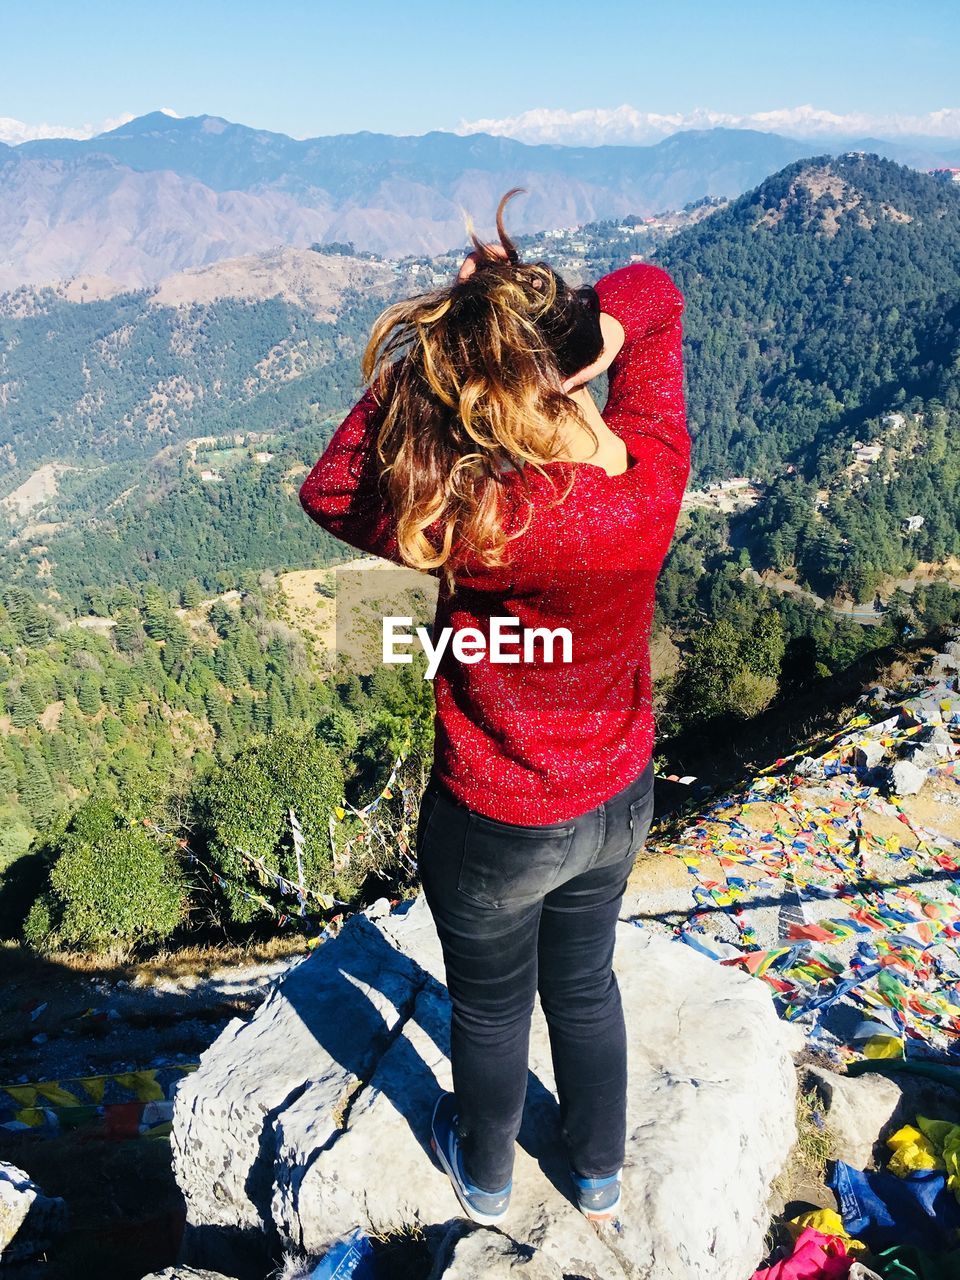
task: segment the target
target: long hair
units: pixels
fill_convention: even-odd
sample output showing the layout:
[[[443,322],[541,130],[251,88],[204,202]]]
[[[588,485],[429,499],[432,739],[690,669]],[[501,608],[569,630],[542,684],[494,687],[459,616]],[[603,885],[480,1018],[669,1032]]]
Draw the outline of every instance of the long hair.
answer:
[[[524,264],[503,225],[504,207],[522,189],[514,188],[500,200],[495,221],[503,256],[482,243],[468,223],[477,266],[469,278],[389,306],[376,321],[362,360],[363,375],[386,410],[377,437],[382,484],[395,516],[399,553],[407,563],[421,570],[441,568],[450,587],[458,564],[471,555],[488,565],[502,564],[508,538],[499,519],[504,469],[517,468],[526,487],[525,463],[539,470],[562,451],[561,422],[575,416],[591,431],[579,408],[562,390],[563,379],[593,363],[602,349],[598,299],[592,289],[573,290],[544,262]]]

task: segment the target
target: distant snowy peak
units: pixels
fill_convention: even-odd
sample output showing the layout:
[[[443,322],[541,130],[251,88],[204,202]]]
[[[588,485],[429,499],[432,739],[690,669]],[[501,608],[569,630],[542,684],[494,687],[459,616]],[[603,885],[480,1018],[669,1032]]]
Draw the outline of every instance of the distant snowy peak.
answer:
[[[740,115],[698,107],[688,112],[664,113],[646,112],[626,104],[614,109],[593,108],[576,111],[546,108],[532,109],[511,117],[461,121],[456,130],[459,134],[483,133],[508,137],[527,143],[551,143],[586,146],[654,143],[680,130],[725,128],[750,129],[803,138],[826,138],[877,134],[888,137],[922,137],[960,139],[960,107],[944,108],[921,115],[875,114],[856,112],[839,114],[808,104]]]

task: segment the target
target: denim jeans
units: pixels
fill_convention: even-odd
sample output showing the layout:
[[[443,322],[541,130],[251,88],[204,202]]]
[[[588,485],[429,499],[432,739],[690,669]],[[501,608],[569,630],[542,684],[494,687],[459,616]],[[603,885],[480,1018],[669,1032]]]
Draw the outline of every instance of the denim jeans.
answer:
[[[547,1022],[560,1110],[561,1134],[572,1168],[583,1177],[606,1177],[618,1171],[624,1162],[627,1067],[626,1034],[619,990],[612,966],[616,924],[627,879],[653,820],[653,761],[624,789],[582,816],[546,826],[523,826],[495,821],[459,804],[434,777],[425,790],[418,821],[417,852],[421,884],[440,937],[451,1004],[451,1061],[465,1174],[481,1190],[500,1191],[511,1177],[526,1091],[531,1017],[537,993]]]

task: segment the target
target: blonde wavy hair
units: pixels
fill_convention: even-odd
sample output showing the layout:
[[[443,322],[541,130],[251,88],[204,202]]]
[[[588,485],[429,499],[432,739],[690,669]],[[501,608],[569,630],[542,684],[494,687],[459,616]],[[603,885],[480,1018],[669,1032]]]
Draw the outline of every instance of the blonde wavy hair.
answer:
[[[588,290],[573,290],[543,261],[524,265],[502,222],[505,205],[523,189],[515,187],[501,198],[495,217],[501,252],[481,242],[468,222],[476,269],[465,280],[388,306],[375,323],[361,363],[364,377],[385,410],[376,440],[383,488],[394,512],[399,550],[405,562],[422,571],[440,569],[451,588],[457,566],[471,554],[487,565],[502,565],[508,540],[499,514],[504,469],[518,468],[522,487],[530,484],[523,463],[540,471],[562,451],[561,423],[575,417],[594,435],[579,407],[562,389],[563,378],[593,362],[602,348],[598,301],[591,308]]]

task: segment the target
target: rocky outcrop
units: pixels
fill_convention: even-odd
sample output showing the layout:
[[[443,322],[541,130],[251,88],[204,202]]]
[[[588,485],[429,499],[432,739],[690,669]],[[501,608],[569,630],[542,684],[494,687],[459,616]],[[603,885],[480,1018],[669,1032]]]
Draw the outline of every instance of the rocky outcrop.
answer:
[[[220,1273],[205,1269],[198,1269],[188,1266],[172,1266],[146,1276],[142,1280],[231,1280]]]
[[[429,1151],[429,1119],[438,1089],[449,1088],[448,1007],[438,940],[426,903],[420,898],[392,915],[384,902],[349,920],[339,935],[287,971],[249,1022],[232,1021],[178,1088],[173,1123],[174,1166],[189,1217],[181,1262],[258,1280],[283,1251],[318,1256],[331,1239],[357,1226],[380,1231],[417,1224],[431,1228],[460,1218],[459,1204]],[[620,1223],[596,1229],[574,1208],[561,1149],[546,1027],[538,1008],[533,1025],[527,1105],[518,1146],[511,1211],[502,1233],[472,1235],[437,1257],[434,1275],[480,1274],[474,1251],[500,1250],[497,1274],[660,1279],[743,1280],[762,1257],[769,1184],[783,1166],[795,1138],[793,1053],[802,1043],[795,1029],[778,1019],[763,983],[625,921],[618,926],[617,967],[631,1042],[628,1152]]]
[[[0,1261],[5,1264],[27,1261],[39,1255],[64,1228],[67,1214],[65,1202],[61,1197],[48,1197],[24,1170],[6,1161],[0,1161]]]

